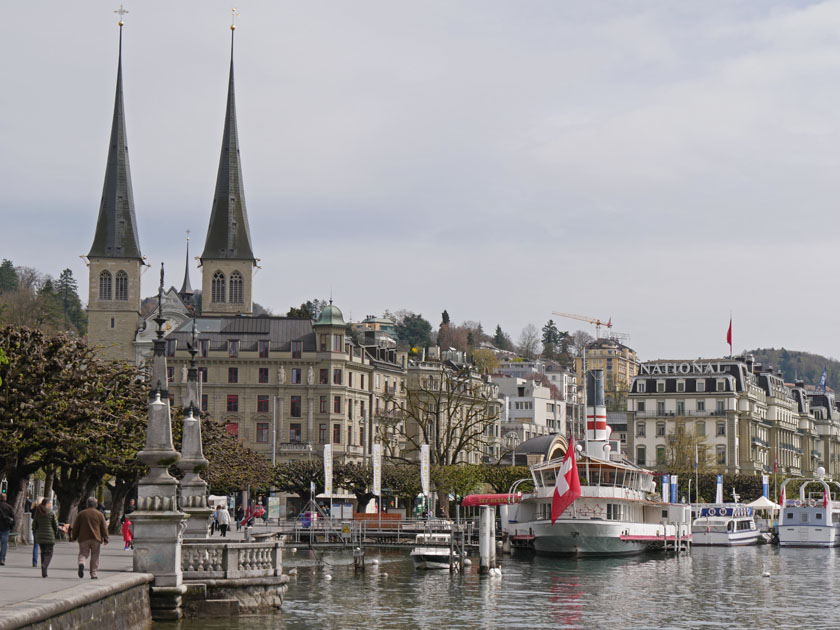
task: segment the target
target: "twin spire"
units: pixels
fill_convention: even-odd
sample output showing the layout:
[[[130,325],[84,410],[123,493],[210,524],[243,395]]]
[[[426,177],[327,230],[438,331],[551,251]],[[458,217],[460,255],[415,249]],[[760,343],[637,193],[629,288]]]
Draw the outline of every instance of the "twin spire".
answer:
[[[122,42],[122,21],[120,21],[118,68],[115,101],[107,162],[99,214],[93,243],[87,258],[100,257],[142,259],[139,243],[130,173],[123,100],[121,56]]]
[[[120,9],[120,31],[116,93],[109,149],[102,196],[94,241],[88,257],[125,258],[143,259],[140,250],[130,173],[123,101],[121,52],[122,48],[122,15],[128,12]],[[231,25],[231,59],[225,124],[214,198],[204,251],[200,259],[256,260],[253,253],[245,203],[239,151],[234,88],[233,44],[234,26]],[[187,267],[181,293],[192,292],[189,277],[189,244],[187,250]]]

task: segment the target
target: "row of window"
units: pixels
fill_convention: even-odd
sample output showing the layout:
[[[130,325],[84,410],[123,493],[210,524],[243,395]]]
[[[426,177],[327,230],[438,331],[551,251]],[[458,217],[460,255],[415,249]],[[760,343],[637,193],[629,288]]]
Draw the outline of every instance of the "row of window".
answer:
[[[697,393],[706,391],[706,379],[697,379],[695,383]],[[645,393],[647,390],[647,383],[644,379],[637,382],[637,389],[638,393]],[[656,380],[656,392],[661,393],[666,391],[666,385],[664,380]],[[726,391],[726,381],[723,379],[716,379],[716,391]],[[678,380],[676,384],[676,392],[686,392],[685,380]]]
[[[122,270],[118,271],[112,285],[112,275],[109,271],[105,270],[99,274],[99,300],[128,300],[128,276],[126,272]]]
[[[222,271],[217,271],[212,278],[211,291],[211,303],[223,303],[227,302],[236,304],[240,304],[244,302],[243,289],[243,275],[238,271],[232,271],[229,282],[227,283],[225,275]]]
[[[647,461],[647,447],[639,444],[636,448],[636,461],[639,466],[645,467],[651,465]],[[715,448],[715,461],[716,465],[726,465],[726,445],[717,445]],[[655,447],[656,459],[656,464],[659,465],[666,463],[666,447],[663,445],[658,445]],[[702,462],[706,460],[706,446],[702,445],[699,448],[699,458]]]
[[[676,411],[674,415],[681,416],[686,414],[686,407],[684,399],[676,401]],[[659,415],[666,415],[666,405],[665,401],[656,401],[656,410]],[[715,412],[724,414],[726,410],[725,400],[716,400]],[[706,412],[706,400],[695,400],[695,408],[697,412]],[[636,405],[638,412],[646,412],[646,401],[637,401]]]
[[[694,423],[694,431],[696,436],[706,436],[706,425],[705,421],[698,421]],[[664,437],[666,434],[666,422],[662,421],[658,421],[655,425],[655,437]],[[717,421],[715,427],[715,435],[719,437],[726,436],[726,425],[725,421]],[[642,421],[637,421],[636,426],[636,437],[646,437],[646,423]]]

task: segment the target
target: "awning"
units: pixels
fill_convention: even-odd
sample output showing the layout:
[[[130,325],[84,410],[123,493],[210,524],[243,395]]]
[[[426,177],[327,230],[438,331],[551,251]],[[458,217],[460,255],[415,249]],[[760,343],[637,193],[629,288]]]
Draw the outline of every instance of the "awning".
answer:
[[[767,498],[763,496],[758,499],[746,505],[755,509],[764,509],[774,511],[778,511],[781,507]]]
[[[502,505],[514,503],[518,503],[522,496],[520,492],[513,494],[478,494],[465,496],[462,502],[462,507],[471,507],[485,505]]]

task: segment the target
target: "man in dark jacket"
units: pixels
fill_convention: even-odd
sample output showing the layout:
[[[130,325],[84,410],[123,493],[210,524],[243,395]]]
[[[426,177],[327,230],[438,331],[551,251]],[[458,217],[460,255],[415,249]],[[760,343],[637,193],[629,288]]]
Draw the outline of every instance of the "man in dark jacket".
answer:
[[[70,541],[78,541],[79,546],[78,563],[78,574],[80,578],[84,576],[84,562],[90,555],[90,573],[91,579],[98,579],[98,569],[101,544],[108,545],[108,537],[107,524],[103,515],[97,508],[97,500],[92,497],[87,500],[87,508],[79,512],[72,526]]]
[[[7,502],[5,493],[0,494],[0,566],[5,565],[5,562],[8,546],[9,535],[12,527],[14,527],[14,511],[10,504]]]

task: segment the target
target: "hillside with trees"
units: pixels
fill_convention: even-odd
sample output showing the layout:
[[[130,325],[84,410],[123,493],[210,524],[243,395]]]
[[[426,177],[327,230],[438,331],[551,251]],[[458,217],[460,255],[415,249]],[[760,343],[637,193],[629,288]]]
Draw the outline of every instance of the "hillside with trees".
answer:
[[[804,380],[806,385],[815,385],[819,383],[822,371],[825,367],[827,372],[826,382],[827,386],[836,391],[840,391],[840,361],[825,357],[821,355],[782,348],[754,349],[747,352],[754,356],[757,363],[761,363],[765,367],[772,366],[774,370],[781,370],[784,376],[785,381],[791,383],[798,379]]]

